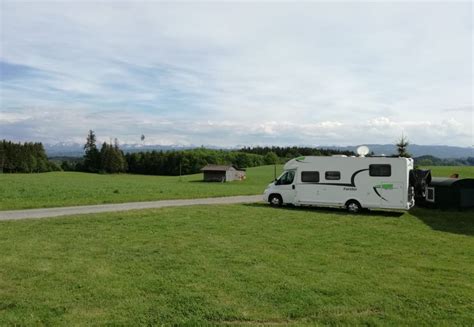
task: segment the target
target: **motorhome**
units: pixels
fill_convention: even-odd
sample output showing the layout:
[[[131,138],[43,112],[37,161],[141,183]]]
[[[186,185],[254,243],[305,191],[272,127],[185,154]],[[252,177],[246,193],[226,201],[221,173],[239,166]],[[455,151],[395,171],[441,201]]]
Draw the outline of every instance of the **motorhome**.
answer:
[[[284,171],[274,182],[270,183],[264,192],[263,199],[274,206],[280,206],[286,204],[291,204],[297,206],[319,206],[342,207],[351,212],[357,212],[364,208],[397,209],[408,210],[415,205],[414,190],[410,182],[410,173],[414,167],[413,159],[398,157],[365,157],[364,155],[351,157],[341,155],[328,157],[314,156],[299,157],[288,161],[284,166]]]

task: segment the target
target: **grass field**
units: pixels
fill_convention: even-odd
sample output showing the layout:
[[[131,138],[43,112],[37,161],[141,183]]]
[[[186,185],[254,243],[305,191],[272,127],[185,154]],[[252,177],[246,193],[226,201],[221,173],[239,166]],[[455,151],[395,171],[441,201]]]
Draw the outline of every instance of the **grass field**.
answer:
[[[237,181],[226,183],[210,183],[202,182],[202,174],[189,175],[180,177],[170,176],[150,176],[121,174],[115,175],[95,174],[71,172],[57,172],[37,174],[0,174],[0,210],[27,208],[68,206],[109,203],[190,198],[216,197],[223,196],[261,194],[267,184],[273,180],[274,172],[273,166],[262,166],[247,169],[247,179],[243,181]],[[283,169],[278,165],[278,173]]]
[[[0,174],[0,210],[66,206],[155,200],[242,195],[261,194],[267,184],[273,180],[273,165],[247,169],[247,180],[228,183],[202,183],[202,174],[183,176],[182,178],[169,176],[117,175],[107,175],[67,172],[60,172],[37,174]],[[474,167],[430,167],[434,176],[448,176],[455,172],[460,173],[462,177],[474,177]],[[281,172],[282,166],[278,166],[277,173]]]
[[[436,325],[474,325],[474,221],[472,212],[443,212],[415,209],[406,214],[379,212],[354,216],[338,210],[273,208],[263,205],[200,206],[82,216],[67,218],[0,222],[0,325],[73,325],[246,324],[303,324]]]
[[[425,167],[420,167],[423,169],[431,169],[432,171],[433,176],[442,177],[448,177],[455,173],[458,173],[460,178],[474,178],[474,167],[472,166],[429,166]]]

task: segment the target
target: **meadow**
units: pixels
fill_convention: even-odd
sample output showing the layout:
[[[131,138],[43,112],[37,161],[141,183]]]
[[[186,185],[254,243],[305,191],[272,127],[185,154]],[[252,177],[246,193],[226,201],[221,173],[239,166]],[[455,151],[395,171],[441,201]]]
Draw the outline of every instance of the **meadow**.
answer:
[[[84,205],[141,201],[213,197],[261,194],[267,184],[274,180],[274,166],[261,166],[247,169],[247,179],[243,181],[238,181],[226,183],[212,183],[202,182],[202,174],[198,174],[182,176],[160,176],[121,174],[95,174],[75,172],[53,172],[37,174],[0,174],[0,210]],[[282,166],[277,166],[277,173],[281,172]]]
[[[421,167],[421,169],[431,169],[432,171],[433,176],[442,177],[450,177],[451,175],[456,173],[459,174],[459,178],[474,178],[474,166],[424,166],[426,167]]]
[[[202,174],[182,176],[153,176],[122,174],[111,175],[70,172],[55,172],[36,174],[0,174],[0,210],[84,205],[110,203],[190,198],[217,197],[225,196],[261,194],[265,188],[274,178],[274,166],[262,166],[247,169],[247,179],[243,181],[236,181],[228,183],[210,183],[202,182]],[[454,173],[458,173],[463,177],[474,177],[474,167],[426,167],[432,169],[434,176],[442,176],[447,177]],[[281,165],[277,167],[277,174],[281,173],[282,167]]]
[[[198,206],[78,216],[65,218],[0,222],[0,325],[215,325],[362,325],[474,325],[474,237],[474,222],[472,212],[443,212],[416,208],[407,213],[374,212],[352,216],[340,210],[287,208],[273,208],[264,204],[247,205]]]

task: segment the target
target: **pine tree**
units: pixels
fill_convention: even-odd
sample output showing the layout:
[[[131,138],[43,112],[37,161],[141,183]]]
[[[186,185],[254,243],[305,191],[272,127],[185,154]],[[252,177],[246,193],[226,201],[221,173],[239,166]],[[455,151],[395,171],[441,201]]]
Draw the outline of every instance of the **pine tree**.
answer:
[[[115,138],[114,141],[114,149],[113,147],[115,157],[117,162],[116,167],[116,172],[125,172],[127,169],[127,164],[124,153],[123,152],[120,148],[119,146],[119,142],[117,138]]]
[[[6,142],[4,141],[3,140],[0,144],[0,173],[3,173],[3,171],[6,159],[6,145],[5,147]]]
[[[100,152],[100,167],[99,171],[102,172],[107,172],[107,168],[109,159],[108,150],[108,144],[105,142],[104,142],[101,147]]]
[[[402,135],[399,141],[396,143],[398,155],[400,157],[406,157],[408,158],[412,156],[407,152],[407,150],[409,143],[407,138],[402,134]]]
[[[98,172],[100,168],[101,159],[100,154],[97,148],[96,143],[96,137],[94,131],[90,130],[87,138],[86,143],[84,146],[85,153],[84,158],[84,170],[91,172]]]

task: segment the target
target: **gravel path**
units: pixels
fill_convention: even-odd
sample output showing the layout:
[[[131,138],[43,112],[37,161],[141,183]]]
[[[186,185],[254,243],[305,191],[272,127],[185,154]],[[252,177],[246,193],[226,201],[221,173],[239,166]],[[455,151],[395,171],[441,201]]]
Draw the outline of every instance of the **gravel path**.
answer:
[[[41,218],[62,216],[93,213],[110,212],[166,207],[179,206],[201,205],[218,204],[256,203],[262,201],[262,195],[253,195],[251,196],[238,196],[214,198],[189,199],[177,200],[167,200],[144,202],[137,202],[113,204],[94,205],[84,206],[67,207],[47,208],[22,210],[0,211],[0,221],[9,220],[16,220],[34,218]]]

